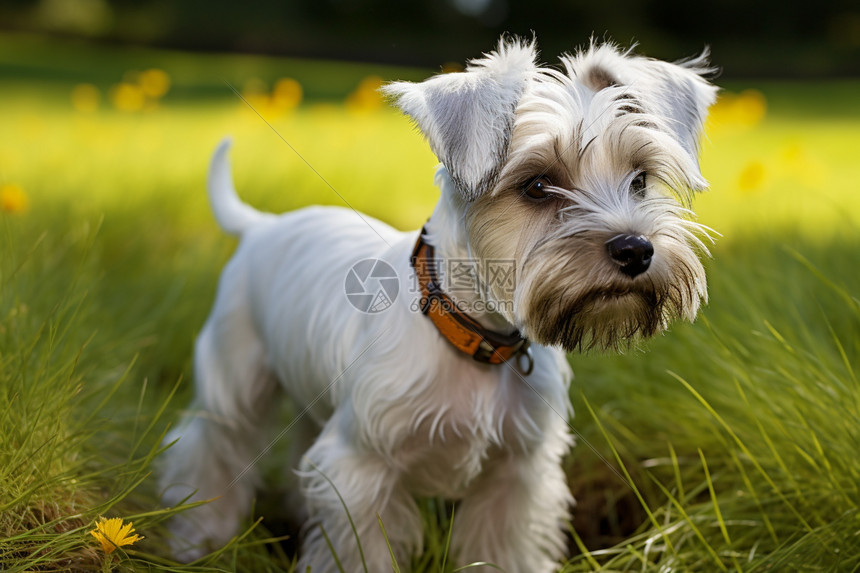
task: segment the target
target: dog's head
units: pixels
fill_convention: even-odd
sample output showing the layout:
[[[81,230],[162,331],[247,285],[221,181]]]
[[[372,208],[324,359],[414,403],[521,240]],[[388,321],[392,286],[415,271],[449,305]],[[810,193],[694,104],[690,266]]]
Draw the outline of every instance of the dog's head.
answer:
[[[701,77],[707,71],[705,55],[677,65],[624,53],[612,45],[593,45],[578,53],[561,57],[562,70],[538,66],[535,42],[501,41],[497,50],[471,62],[464,72],[439,75],[420,83],[396,82],[382,88],[416,122],[450,177],[451,196],[442,199],[453,206],[472,255],[479,262],[516,260],[516,287],[505,291],[488,284],[484,293],[524,335],[539,343],[560,345],[567,349],[610,348],[662,331],[674,317],[693,319],[706,295],[705,273],[698,256],[707,251],[699,238],[703,231],[690,210],[692,192],[707,188],[698,166],[698,144],[707,111],[717,91]]]

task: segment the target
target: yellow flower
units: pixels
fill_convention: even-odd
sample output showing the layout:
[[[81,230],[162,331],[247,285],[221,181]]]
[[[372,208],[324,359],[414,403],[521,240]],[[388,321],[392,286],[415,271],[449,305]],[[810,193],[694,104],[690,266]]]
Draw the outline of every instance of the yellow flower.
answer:
[[[749,89],[737,94],[726,92],[722,93],[710,111],[708,119],[708,129],[713,132],[727,132],[732,133],[741,130],[747,130],[755,127],[761,123],[767,114],[767,101],[765,97],[759,90]]]
[[[258,78],[250,78],[244,84],[241,93],[241,98],[237,99],[237,104],[240,108],[248,117],[253,117],[255,121],[259,121],[255,114],[258,112],[263,113],[266,109],[269,103],[269,97],[267,93],[268,90],[266,84]]]
[[[749,193],[761,189],[764,185],[766,177],[766,169],[764,164],[760,161],[753,160],[746,165],[741,172],[738,178],[738,186],[741,190]]]
[[[365,112],[372,111],[381,107],[384,101],[378,90],[384,81],[378,76],[368,76],[362,80],[355,90],[347,97],[346,102],[347,109],[352,112]]]
[[[171,83],[169,75],[165,71],[158,69],[150,69],[141,73],[138,78],[138,84],[145,95],[150,98],[156,99],[165,95],[169,89]]]
[[[92,113],[98,110],[100,97],[100,93],[97,87],[91,84],[83,83],[75,86],[71,93],[72,104],[75,110],[84,113]]]
[[[24,212],[28,208],[29,202],[27,196],[19,186],[12,184],[0,185],[0,210],[6,211],[12,213]]]
[[[123,82],[113,87],[110,94],[114,106],[121,111],[130,112],[140,111],[143,107],[145,103],[145,95],[139,86],[131,83]]]
[[[300,83],[294,79],[290,78],[281,78],[276,83],[273,89],[271,97],[272,103],[275,108],[281,111],[288,111],[293,109],[298,106],[302,99],[303,93],[302,87]]]
[[[739,94],[735,101],[735,113],[736,121],[743,125],[751,127],[757,125],[762,121],[766,114],[767,104],[765,97],[760,91],[753,89],[747,89]]]
[[[144,537],[135,534],[133,535],[134,530],[132,521],[124,526],[122,518],[115,518],[107,519],[101,516],[99,521],[96,525],[96,529],[89,532],[99,541],[106,555],[112,553],[116,548],[127,545],[131,545]]]

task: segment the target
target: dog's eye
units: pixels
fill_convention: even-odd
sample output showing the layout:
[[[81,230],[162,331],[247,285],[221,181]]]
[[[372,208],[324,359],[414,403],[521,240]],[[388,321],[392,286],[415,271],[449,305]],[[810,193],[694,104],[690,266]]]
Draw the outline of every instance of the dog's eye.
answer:
[[[537,177],[527,183],[524,190],[525,194],[532,199],[538,200],[545,199],[550,196],[549,188],[553,185],[547,177]]]
[[[630,193],[634,196],[639,197],[644,197],[647,183],[646,180],[646,172],[640,172],[631,182],[629,188]]]

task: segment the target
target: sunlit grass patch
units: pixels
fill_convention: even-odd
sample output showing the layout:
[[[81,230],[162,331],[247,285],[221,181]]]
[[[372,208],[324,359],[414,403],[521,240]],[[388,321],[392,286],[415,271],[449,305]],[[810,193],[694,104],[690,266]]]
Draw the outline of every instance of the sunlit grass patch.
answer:
[[[133,358],[113,357],[98,367],[84,358],[89,347],[105,347],[97,341],[95,325],[86,320],[91,308],[84,284],[90,281],[92,269],[85,260],[95,236],[94,229],[75,223],[75,232],[65,230],[50,238],[46,233],[32,241],[20,235],[21,220],[0,222],[5,241],[0,248],[0,436],[0,563],[6,571],[53,567],[87,570],[96,567],[100,560],[87,541],[86,527],[97,512],[104,512],[141,482],[155,451],[128,449],[120,463],[111,447],[97,448],[96,435],[105,430],[104,401],[123,381],[127,366],[120,361]],[[127,440],[144,439],[145,433],[128,433]]]
[[[860,398],[857,367],[860,301],[847,290],[824,280],[813,288],[824,305],[844,314],[837,325],[823,307],[805,306],[802,313],[779,308],[779,299],[748,314],[746,320],[727,321],[719,314],[723,306],[738,308],[748,301],[734,301],[709,309],[692,339],[675,343],[664,339],[654,354],[612,361],[661,360],[647,369],[646,383],[641,372],[614,370],[613,389],[605,389],[587,376],[601,377],[599,364],[578,362],[585,386],[577,400],[586,405],[587,415],[605,429],[599,436],[588,430],[594,444],[614,444],[623,454],[610,462],[633,465],[634,483],[649,491],[647,503],[657,520],[614,548],[595,551],[591,558],[612,571],[634,566],[650,570],[671,567],[686,570],[778,570],[800,566],[825,570],[853,570],[860,562],[856,541],[860,527],[860,467],[853,452],[860,438]],[[804,258],[790,252],[779,260],[791,266],[790,277],[816,277],[819,272]],[[668,413],[669,419],[659,421],[636,413],[652,409]],[[570,570],[589,570],[594,562],[581,557]],[[604,399],[617,393],[626,395],[626,402]],[[707,348],[706,355],[694,358],[688,353]],[[595,402],[604,403],[598,410],[590,405]],[[611,489],[623,491],[616,481]]]
[[[18,186],[14,184],[5,184],[0,187],[0,210],[10,213],[20,213],[26,211],[29,205],[29,200],[25,192]]]
[[[788,237],[800,232],[805,240],[826,241],[845,230],[860,229],[860,194],[848,192],[860,176],[860,164],[853,157],[860,138],[860,116],[832,117],[823,101],[819,108],[812,97],[807,103],[808,111],[805,115],[789,112],[797,102],[787,102],[777,96],[778,105],[768,105],[767,93],[780,94],[780,88],[790,94],[795,86],[769,85],[766,92],[747,90],[723,95],[715,107],[715,113],[709,122],[703,156],[703,170],[713,189],[698,199],[697,208],[703,222],[722,232],[727,240],[743,237],[766,228]]]

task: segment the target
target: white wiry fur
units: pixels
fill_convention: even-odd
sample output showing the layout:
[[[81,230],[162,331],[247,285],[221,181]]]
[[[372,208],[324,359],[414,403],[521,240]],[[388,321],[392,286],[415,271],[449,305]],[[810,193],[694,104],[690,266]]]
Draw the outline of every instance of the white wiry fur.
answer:
[[[538,66],[535,45],[514,40],[469,65],[465,72],[434,77],[420,84],[392,83],[385,90],[416,122],[443,163],[436,173],[442,196],[427,226],[426,238],[442,260],[516,261],[516,288],[512,293],[476,283],[472,293],[451,295],[471,309],[479,302],[512,303],[506,310],[482,310],[471,314],[485,326],[504,333],[518,329],[532,340],[534,370],[523,376],[511,365],[484,365],[455,349],[414,306],[418,290],[408,259],[418,234],[401,232],[347,209],[313,207],[278,216],[260,213],[238,201],[230,179],[227,140],[215,152],[210,173],[210,197],[220,226],[242,238],[237,251],[223,272],[213,309],[195,345],[196,398],[184,423],[166,439],[171,443],[161,480],[165,503],[219,498],[180,515],[171,525],[176,556],[191,561],[235,535],[260,483],[254,460],[263,449],[266,412],[281,390],[304,412],[289,433],[295,455],[283,463],[296,471],[301,502],[290,508],[304,524],[299,570],[326,573],[338,570],[326,536],[346,571],[390,571],[389,549],[376,520],[381,517],[401,568],[422,549],[421,522],[415,496],[436,496],[457,501],[451,560],[457,566],[484,560],[510,573],[554,572],[565,548],[564,528],[572,502],[560,463],[572,443],[567,424],[570,372],[563,350],[595,346],[613,348],[661,331],[675,316],[693,320],[706,293],[704,273],[696,253],[705,250],[688,206],[690,191],[705,187],[696,160],[697,139],[714,91],[699,75],[700,69],[646,60],[600,45],[563,60],[565,73]],[[344,294],[344,280],[353,264],[372,257],[392,264],[400,280],[400,292],[390,309],[372,315],[357,311]],[[607,242],[624,234],[648,238],[655,250],[650,267],[635,276],[625,275],[607,253]],[[536,201],[523,194],[536,177],[543,177],[550,197]],[[647,187],[633,191],[633,180],[646,172]],[[354,533],[343,505],[354,519]]]

